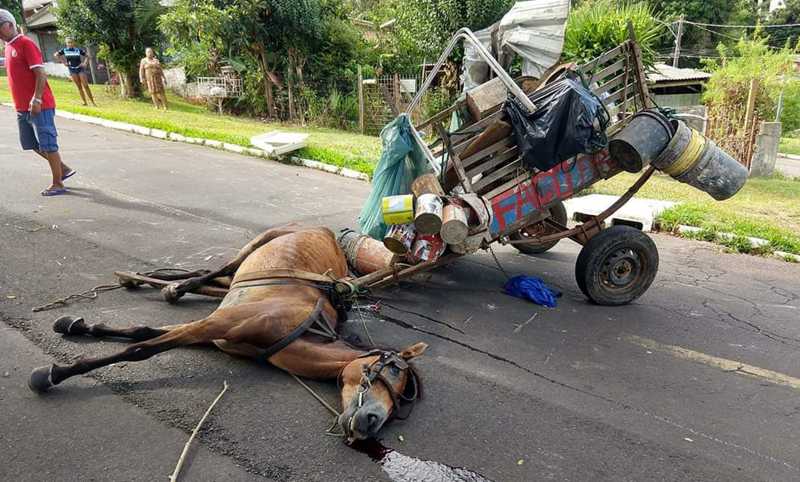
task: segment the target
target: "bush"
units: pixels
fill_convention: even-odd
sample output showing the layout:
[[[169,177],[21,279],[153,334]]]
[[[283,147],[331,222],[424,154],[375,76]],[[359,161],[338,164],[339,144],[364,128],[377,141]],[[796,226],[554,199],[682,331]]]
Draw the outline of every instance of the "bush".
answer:
[[[305,108],[306,120],[313,125],[338,129],[356,130],[358,122],[358,101],[356,95],[343,95],[333,88],[327,96],[320,96],[310,89],[306,89],[301,92],[301,101]]]
[[[585,62],[615,47],[629,38],[627,26],[628,21],[632,22],[637,39],[642,51],[643,62],[646,67],[653,66],[656,57],[655,46],[662,32],[662,28],[652,8],[645,3],[620,2],[612,0],[586,0],[572,10],[567,23],[563,53],[563,58],[580,63]]]
[[[741,39],[732,47],[719,46],[720,59],[705,61],[706,66],[714,72],[707,85],[703,99],[709,108],[709,118],[727,119],[720,127],[721,131],[728,133],[728,122],[739,126],[743,123],[751,82],[757,79],[759,83],[755,105],[756,118],[763,120],[771,120],[775,118],[778,98],[784,89],[784,106],[781,118],[785,123],[783,132],[789,132],[800,127],[800,83],[791,76],[794,66],[793,57],[797,53],[796,49],[787,47],[777,50],[769,46],[767,37],[755,32],[753,39]]]
[[[455,100],[455,96],[446,88],[438,88],[432,89],[425,93],[421,101],[420,109],[424,120],[429,118],[438,113],[450,107]]]

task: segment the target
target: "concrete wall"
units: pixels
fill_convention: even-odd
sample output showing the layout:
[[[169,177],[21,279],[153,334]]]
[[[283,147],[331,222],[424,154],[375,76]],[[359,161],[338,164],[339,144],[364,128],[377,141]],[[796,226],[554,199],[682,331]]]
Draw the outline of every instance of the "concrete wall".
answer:
[[[47,62],[43,65],[48,76],[64,78],[70,78],[69,71],[66,65],[60,63],[52,62]]]
[[[696,106],[701,104],[702,97],[701,93],[664,94],[657,93],[655,95],[655,100],[657,104],[663,107],[671,107],[675,108]]]
[[[781,122],[762,122],[760,132],[756,139],[756,144],[751,164],[750,176],[771,176],[775,171],[781,134]]]
[[[167,82],[166,86],[170,89],[182,96],[187,96],[187,85],[186,76],[184,68],[179,66],[179,67],[168,68],[164,70],[165,77]]]

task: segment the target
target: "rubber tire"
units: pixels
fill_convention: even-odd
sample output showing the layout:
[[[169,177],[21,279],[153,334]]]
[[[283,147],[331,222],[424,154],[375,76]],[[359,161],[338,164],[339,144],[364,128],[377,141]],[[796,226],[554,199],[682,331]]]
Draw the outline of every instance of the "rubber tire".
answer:
[[[553,248],[561,240],[557,240],[541,245],[523,244],[513,245],[521,254],[534,255],[541,254]],[[550,217],[547,219],[551,219],[565,226],[567,222],[567,214],[565,206],[562,202],[559,202],[550,208]],[[511,240],[518,240],[527,239],[520,231],[509,236]]]
[[[593,302],[599,305],[616,306],[630,303],[645,293],[652,283],[658,270],[659,258],[657,248],[651,238],[639,230],[630,226],[618,225],[602,231],[590,239],[582,249],[576,261],[575,274],[577,283],[582,292]],[[604,264],[609,256],[626,249],[632,251],[641,263],[640,272],[628,286],[620,289],[614,289],[602,282]]]

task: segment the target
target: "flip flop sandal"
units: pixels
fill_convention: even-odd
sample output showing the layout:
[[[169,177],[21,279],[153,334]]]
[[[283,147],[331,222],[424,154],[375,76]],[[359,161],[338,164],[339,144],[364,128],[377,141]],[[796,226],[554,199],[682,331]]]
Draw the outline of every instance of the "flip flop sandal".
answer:
[[[40,195],[47,197],[51,196],[55,196],[65,194],[68,192],[66,188],[49,188],[42,191]]]
[[[73,170],[70,171],[62,176],[62,181],[66,180],[73,176],[73,175],[77,173],[77,171],[73,169]]]

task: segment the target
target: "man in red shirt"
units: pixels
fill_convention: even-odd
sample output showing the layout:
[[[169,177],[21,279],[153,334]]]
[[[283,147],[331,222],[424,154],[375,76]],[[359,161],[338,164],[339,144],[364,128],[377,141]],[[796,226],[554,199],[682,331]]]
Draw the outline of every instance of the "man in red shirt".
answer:
[[[62,182],[76,173],[63,163],[58,150],[57,133],[54,121],[55,101],[48,83],[40,50],[32,40],[18,33],[15,19],[9,11],[0,9],[0,38],[6,42],[5,51],[5,61],[9,85],[16,108],[21,145],[24,150],[33,150],[48,161],[53,175],[52,184],[40,193],[45,197],[67,193]]]

